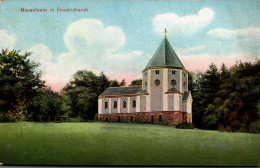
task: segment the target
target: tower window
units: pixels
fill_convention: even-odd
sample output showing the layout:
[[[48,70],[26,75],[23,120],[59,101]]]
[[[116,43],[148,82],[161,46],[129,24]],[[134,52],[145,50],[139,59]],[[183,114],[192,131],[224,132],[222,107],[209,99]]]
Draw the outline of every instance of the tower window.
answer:
[[[160,85],[160,80],[156,79],[158,80],[155,80],[155,85],[158,86]]]
[[[177,82],[175,82],[177,81],[173,79],[172,81],[171,79],[171,85],[174,86],[175,86]]]
[[[159,122],[162,122],[162,115],[159,115]]]
[[[108,102],[105,102],[105,109],[109,108],[108,107]]]
[[[173,71],[172,69],[172,73],[174,76],[176,71],[174,69]]]
[[[159,74],[159,70],[155,70],[155,73],[158,74]]]
[[[114,108],[117,108],[117,101],[114,101]]]
[[[123,101],[123,108],[126,108],[126,101]]]
[[[133,108],[137,107],[136,106],[136,100],[133,100],[132,105]]]

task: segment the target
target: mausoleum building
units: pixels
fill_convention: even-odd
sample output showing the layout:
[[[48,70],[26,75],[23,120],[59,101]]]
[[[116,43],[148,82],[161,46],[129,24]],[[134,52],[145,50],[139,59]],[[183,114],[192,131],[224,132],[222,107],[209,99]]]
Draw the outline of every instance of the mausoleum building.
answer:
[[[149,62],[142,72],[143,76],[142,81],[142,86],[112,87],[107,88],[98,98],[98,120],[101,122],[125,122],[146,123],[150,123],[170,125],[176,125],[182,123],[192,123],[192,98],[191,93],[188,89],[188,72],[179,59],[165,35],[165,37]]]

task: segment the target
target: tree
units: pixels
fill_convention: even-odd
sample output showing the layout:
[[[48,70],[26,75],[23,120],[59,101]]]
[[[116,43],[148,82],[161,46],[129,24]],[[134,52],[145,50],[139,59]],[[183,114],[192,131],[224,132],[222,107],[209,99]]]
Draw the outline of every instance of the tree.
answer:
[[[119,84],[121,86],[126,86],[126,82],[124,78]]]
[[[130,85],[131,86],[141,86],[142,84],[142,79],[136,79],[138,80],[133,80]]]
[[[44,88],[42,89],[41,89],[37,96],[28,103],[27,110],[30,115],[31,118],[34,118],[35,115],[42,115],[46,117],[49,116],[62,115],[66,112],[68,111],[68,107],[64,100],[62,98],[58,93],[53,91],[49,88]]]
[[[97,75],[90,71],[84,70],[80,70],[82,71],[78,71],[74,74],[72,79],[62,91],[62,94],[65,100],[70,107],[71,109],[69,113],[70,117],[78,117],[84,121],[89,120],[93,120],[93,119],[96,113],[97,115],[98,105],[98,97],[107,87],[111,86],[111,81],[109,81],[107,77],[102,73],[99,75]],[[120,84],[115,80],[117,82],[118,86]]]
[[[119,82],[115,79],[116,80],[111,80],[110,83],[110,85],[108,86],[113,87],[119,87],[120,86]]]
[[[0,100],[1,112],[7,119],[12,121],[25,119],[27,116],[27,103],[35,97],[40,89],[44,86],[44,81],[40,80],[41,72],[37,71],[39,64],[31,61],[27,58],[32,54],[27,52],[23,54],[19,54],[19,51],[3,49],[0,55]]]

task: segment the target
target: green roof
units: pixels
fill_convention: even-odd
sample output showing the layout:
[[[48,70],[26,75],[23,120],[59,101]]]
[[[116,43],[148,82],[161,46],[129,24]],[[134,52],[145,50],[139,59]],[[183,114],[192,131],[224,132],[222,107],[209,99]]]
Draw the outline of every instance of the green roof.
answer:
[[[149,68],[156,67],[161,67],[178,68],[184,68],[183,64],[181,62],[173,49],[171,45],[167,39],[168,38],[164,38],[164,39],[147,65],[145,69],[145,70]]]

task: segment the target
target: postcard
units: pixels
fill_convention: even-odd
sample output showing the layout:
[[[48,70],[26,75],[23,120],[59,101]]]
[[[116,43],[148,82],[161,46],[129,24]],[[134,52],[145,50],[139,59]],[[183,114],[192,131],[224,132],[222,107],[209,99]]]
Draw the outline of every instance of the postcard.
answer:
[[[0,0],[0,152],[0,165],[9,166],[260,166],[260,99],[259,95],[260,83],[260,1],[228,0],[169,0],[165,1],[143,0],[96,0],[90,1],[78,0],[74,1],[62,0]]]

